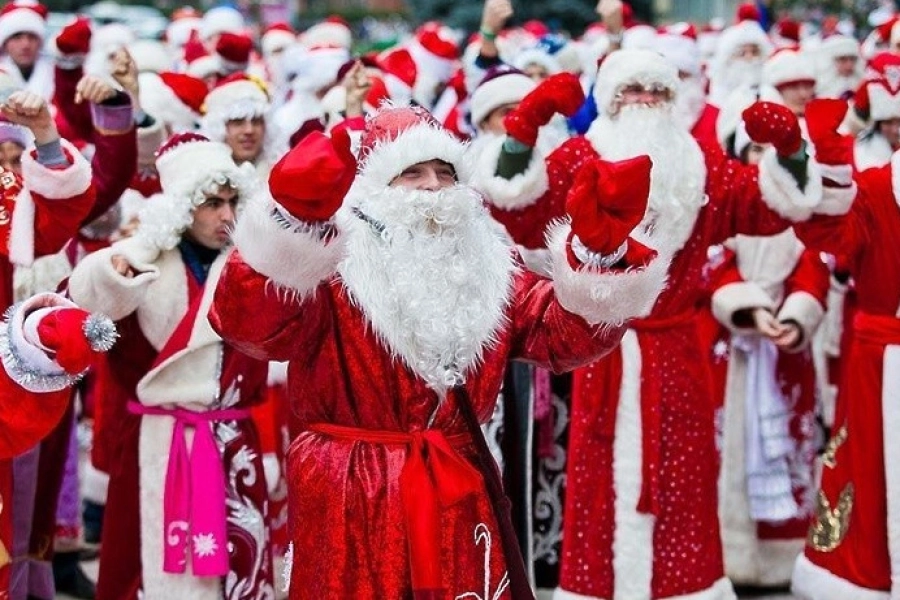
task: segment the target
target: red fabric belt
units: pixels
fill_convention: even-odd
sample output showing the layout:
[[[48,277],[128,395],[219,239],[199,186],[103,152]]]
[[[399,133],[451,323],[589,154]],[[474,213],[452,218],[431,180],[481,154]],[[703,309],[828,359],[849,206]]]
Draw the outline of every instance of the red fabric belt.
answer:
[[[456,451],[471,442],[467,434],[459,434],[446,437],[440,430],[432,429],[412,433],[359,428],[326,423],[317,423],[308,427],[309,431],[341,440],[374,444],[387,444],[406,445],[410,450],[400,475],[399,483],[408,535],[411,575],[415,599],[444,597],[441,574],[441,510],[482,489],[483,484],[481,473]]]
[[[853,323],[854,329],[854,339],[861,342],[876,344],[882,346],[900,344],[900,318],[886,315],[875,315],[859,311],[855,314]]]

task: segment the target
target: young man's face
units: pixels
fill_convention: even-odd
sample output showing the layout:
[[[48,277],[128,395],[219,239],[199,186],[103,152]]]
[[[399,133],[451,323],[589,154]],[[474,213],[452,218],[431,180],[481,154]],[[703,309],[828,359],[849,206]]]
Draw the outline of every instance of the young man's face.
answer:
[[[14,35],[7,39],[3,48],[5,52],[16,65],[21,68],[30,68],[36,63],[41,47],[42,43],[41,39],[36,35],[32,33],[23,32]]]
[[[251,118],[230,120],[226,124],[225,142],[232,150],[234,161],[239,164],[246,161],[255,161],[262,152],[265,130],[265,122],[262,116]]]
[[[229,232],[234,224],[236,207],[238,200],[238,191],[232,188],[222,187],[215,194],[206,193],[206,201],[193,210],[193,223],[185,233],[187,237],[196,243],[210,249],[219,250],[228,245],[230,240]]]
[[[507,115],[518,106],[519,102],[515,102],[502,105],[492,110],[479,126],[482,132],[503,135],[506,131],[504,120]]]
[[[814,98],[815,92],[815,81],[799,81],[784,86],[780,86],[778,90],[782,97],[784,103],[795,115],[800,116],[804,114],[806,105]]]
[[[389,187],[404,187],[411,190],[434,191],[450,187],[456,184],[456,174],[452,165],[439,159],[435,159],[410,165],[390,182]]]
[[[21,157],[24,151],[23,147],[17,143],[12,141],[5,141],[0,144],[0,167],[14,172],[21,175]]]

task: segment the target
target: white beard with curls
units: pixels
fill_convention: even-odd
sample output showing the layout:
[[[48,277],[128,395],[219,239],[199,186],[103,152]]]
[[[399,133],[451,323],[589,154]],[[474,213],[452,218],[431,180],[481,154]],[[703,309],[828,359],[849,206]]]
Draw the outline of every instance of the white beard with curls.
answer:
[[[451,387],[464,382],[469,369],[481,361],[484,350],[496,341],[498,333],[504,325],[515,265],[511,246],[503,229],[489,216],[481,198],[469,188],[460,185],[434,192],[389,188],[367,194],[357,189],[338,214],[338,225],[344,233],[348,252],[337,268],[351,297],[362,310],[378,337],[393,356],[398,357],[441,396]]]
[[[604,160],[617,161],[645,154],[652,159],[650,195],[646,215],[633,234],[639,241],[670,257],[682,248],[691,234],[700,209],[706,202],[705,186],[706,174],[705,161],[699,146],[684,127],[673,118],[671,103],[656,107],[633,105],[623,106],[615,116],[600,115],[585,135]]]

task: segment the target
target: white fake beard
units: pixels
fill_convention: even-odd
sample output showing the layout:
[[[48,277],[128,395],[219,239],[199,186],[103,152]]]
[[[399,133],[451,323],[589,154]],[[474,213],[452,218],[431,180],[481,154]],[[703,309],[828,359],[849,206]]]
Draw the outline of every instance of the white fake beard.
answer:
[[[745,86],[758,86],[761,82],[764,59],[741,59],[735,58],[730,60],[725,68],[720,75],[723,79],[723,83],[730,91]]]
[[[698,78],[691,77],[681,81],[681,84],[677,92],[673,113],[676,120],[679,123],[688,131],[693,129],[706,105],[706,90],[705,92],[703,81]]]
[[[647,213],[632,235],[641,242],[669,256],[681,249],[692,232],[699,210],[706,202],[705,185],[706,175],[705,160],[697,143],[685,129],[673,119],[671,104],[655,107],[637,105],[623,106],[615,116],[601,115],[594,122],[586,135],[603,160],[616,161],[647,154],[652,159],[651,186]]]
[[[845,94],[855,91],[861,80],[861,75],[855,73],[849,76],[839,76],[835,68],[830,68],[820,72],[816,84],[816,97],[821,98],[835,98],[844,99]]]
[[[510,245],[502,228],[490,218],[480,197],[468,187],[456,186],[435,192],[390,188],[364,196],[356,205],[363,218],[349,205],[339,213],[338,221],[347,238],[347,256],[337,267],[347,289],[391,354],[398,356],[441,397],[450,387],[464,383],[469,368],[480,362],[484,350],[496,342],[498,332],[504,323],[515,265]]]

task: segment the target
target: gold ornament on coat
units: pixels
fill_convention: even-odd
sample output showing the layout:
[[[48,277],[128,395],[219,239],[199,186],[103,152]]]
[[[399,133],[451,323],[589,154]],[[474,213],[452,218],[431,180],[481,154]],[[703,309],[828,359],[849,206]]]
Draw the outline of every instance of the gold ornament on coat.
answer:
[[[830,552],[838,548],[843,541],[848,531],[854,502],[854,487],[852,483],[848,483],[840,493],[836,507],[832,509],[827,497],[821,489],[817,495],[815,511],[815,521],[811,524],[808,534],[808,543],[813,549],[823,552]]]

